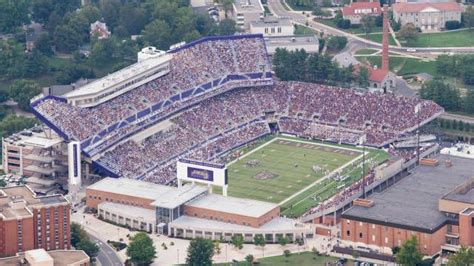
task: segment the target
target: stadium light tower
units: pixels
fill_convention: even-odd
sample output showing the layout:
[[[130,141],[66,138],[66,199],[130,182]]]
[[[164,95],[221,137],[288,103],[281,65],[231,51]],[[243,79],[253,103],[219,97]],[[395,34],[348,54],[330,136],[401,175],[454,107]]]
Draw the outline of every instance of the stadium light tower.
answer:
[[[416,151],[417,161],[417,165],[419,165],[420,159],[420,148],[419,144],[420,138],[420,123],[419,114],[421,109],[421,105],[420,103],[415,106],[415,111],[417,122],[417,138]]]
[[[365,134],[360,138],[359,142],[361,146],[362,144],[363,150],[363,154],[362,171],[362,191],[362,198],[365,198],[365,150],[366,136]]]

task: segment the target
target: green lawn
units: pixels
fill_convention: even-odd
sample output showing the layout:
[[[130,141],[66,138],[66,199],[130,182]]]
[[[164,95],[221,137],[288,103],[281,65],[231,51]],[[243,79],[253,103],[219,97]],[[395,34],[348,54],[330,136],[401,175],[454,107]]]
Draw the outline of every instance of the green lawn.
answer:
[[[318,22],[334,28],[336,28],[343,31],[354,34],[360,34],[364,33],[363,29],[361,27],[355,26],[351,27],[348,29],[341,29],[336,26],[335,19],[316,19],[316,22]],[[383,28],[379,27],[374,27],[372,30],[372,32],[381,32]]]
[[[343,150],[336,146],[323,146],[316,143],[303,143],[297,142],[293,139],[273,139],[270,143],[266,144],[258,149],[254,149],[251,153],[228,166],[229,176],[229,195],[238,197],[255,199],[269,202],[278,203],[282,201],[316,181],[335,169],[356,158],[361,153],[354,150]],[[313,166],[321,168],[318,170],[313,170]],[[259,178],[259,174],[264,176]],[[255,165],[251,165],[252,161]]]
[[[358,50],[355,53],[355,55],[369,55],[377,52],[380,50],[375,49],[366,48]]]
[[[399,75],[407,75],[425,72],[430,74],[434,76],[438,75],[436,68],[436,61],[424,61],[417,59],[413,58],[399,57],[390,57],[390,69],[394,72]],[[381,64],[381,56],[359,56],[356,58],[360,61],[368,61],[370,64],[380,66]]]
[[[303,35],[315,35],[316,33],[315,31],[307,27],[299,25],[295,25],[294,32],[294,34],[298,36]]]
[[[423,33],[419,34],[417,40],[411,43],[403,44],[404,46],[415,47],[461,47],[474,46],[474,30],[464,30],[462,31],[456,31],[436,33]]]
[[[258,265],[267,266],[281,266],[286,265],[310,266],[314,265],[317,266],[324,265],[327,263],[331,263],[334,265],[338,258],[326,256],[316,256],[311,252],[303,252],[291,254],[288,258],[282,255],[278,256],[262,258],[257,259]],[[213,265],[220,266],[225,266],[232,265],[229,263],[222,263]],[[245,266],[249,264],[246,262],[240,262],[236,265]],[[353,261],[349,261],[344,265],[353,265]]]
[[[382,43],[382,33],[373,33],[368,35],[360,35],[360,37],[367,39],[368,39],[375,42]],[[389,45],[396,45],[396,44],[392,36],[393,35],[389,35]]]

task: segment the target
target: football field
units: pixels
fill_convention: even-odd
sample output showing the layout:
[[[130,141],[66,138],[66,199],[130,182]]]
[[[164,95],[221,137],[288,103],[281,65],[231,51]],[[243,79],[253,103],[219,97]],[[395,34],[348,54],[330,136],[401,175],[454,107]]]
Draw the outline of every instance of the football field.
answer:
[[[281,138],[275,138],[269,142],[251,151],[236,161],[228,165],[229,185],[229,195],[238,197],[254,199],[276,203],[280,203],[305,188],[309,186],[336,169],[341,167],[362,155],[360,151],[332,146]]]

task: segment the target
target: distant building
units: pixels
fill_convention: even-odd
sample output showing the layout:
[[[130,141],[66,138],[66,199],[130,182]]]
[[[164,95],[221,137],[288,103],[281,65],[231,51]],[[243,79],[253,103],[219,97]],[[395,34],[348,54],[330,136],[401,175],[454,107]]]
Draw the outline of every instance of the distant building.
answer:
[[[473,160],[469,159],[446,155],[438,155],[436,158],[422,159],[419,166],[409,175],[396,183],[382,193],[377,193],[365,200],[368,204],[359,204],[355,201],[353,207],[342,213],[341,230],[342,245],[354,245],[372,248],[382,249],[387,253],[391,253],[391,248],[402,246],[404,242],[413,236],[418,237],[419,249],[423,254],[431,256],[442,251],[456,251],[462,246],[474,246],[474,193]]]
[[[0,258],[0,265],[9,266],[53,266],[87,266],[91,265],[89,256],[85,252],[81,250],[64,250],[46,251],[43,249],[37,249],[28,251],[19,253],[15,256],[3,258]]]
[[[62,195],[42,196],[38,196],[27,186],[18,186],[14,187],[0,188],[0,257],[13,256],[19,252],[37,249],[53,250],[70,248],[70,204]]]
[[[100,21],[96,21],[90,25],[90,35],[91,37],[95,37],[99,39],[106,39],[110,37],[111,33],[108,29],[106,23]]]
[[[456,21],[461,22],[461,16],[463,9],[460,4],[455,2],[433,3],[421,2],[423,3],[397,3],[393,4],[393,17],[395,21],[400,21],[403,26],[408,23],[412,23],[423,31],[438,31],[444,29],[446,21]]]
[[[203,7],[210,6],[214,4],[214,1],[212,0],[191,0],[190,3],[193,8],[199,7]]]
[[[273,36],[289,36],[293,35],[294,31],[294,27],[292,23],[291,23],[289,19],[284,19],[271,16],[263,18],[259,20],[250,22],[250,33],[255,34],[261,34],[266,37]]]
[[[347,6],[344,6],[342,10],[342,14],[344,19],[347,19],[351,21],[351,24],[355,24],[356,25],[361,23],[361,19],[365,16],[380,16],[382,13],[382,9],[378,0],[377,2],[354,2]]]
[[[257,21],[264,17],[264,10],[263,6],[259,0],[235,0],[233,7],[233,18],[236,22],[236,25],[243,29],[249,29],[251,21]]]
[[[25,38],[26,42],[26,49],[27,51],[31,51],[34,49],[35,43],[41,35],[42,33],[43,35],[43,27],[42,25],[38,23],[33,23],[35,24],[28,25],[28,27],[26,29],[26,34]]]
[[[97,210],[99,217],[126,226],[155,233],[166,234],[173,237],[188,238],[194,238],[198,237],[216,240],[222,239],[230,240],[233,235],[242,235],[246,241],[252,241],[255,234],[263,234],[267,242],[272,243],[276,242],[279,236],[288,236],[291,241],[312,236],[312,231],[310,227],[297,223],[291,219],[280,217],[280,207],[276,204],[253,200],[209,194],[207,187],[188,184],[177,188],[124,178],[106,178],[86,188],[86,204],[88,208]]]
[[[382,91],[385,92],[389,91],[396,86],[396,75],[389,71],[384,69],[380,69],[376,67],[370,67],[369,70],[369,87],[378,91]]]
[[[319,53],[319,41],[317,37],[313,35],[307,36],[277,36],[269,37],[265,38],[266,45],[268,54],[271,55],[275,54],[277,48],[285,49],[289,51],[294,51],[298,49],[304,49],[308,53]]]

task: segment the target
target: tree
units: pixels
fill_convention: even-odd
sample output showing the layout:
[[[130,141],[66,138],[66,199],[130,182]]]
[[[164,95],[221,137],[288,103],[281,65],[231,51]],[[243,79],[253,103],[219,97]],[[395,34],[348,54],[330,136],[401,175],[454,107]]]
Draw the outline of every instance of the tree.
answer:
[[[130,258],[130,261],[139,265],[147,265],[151,264],[156,257],[156,251],[154,246],[153,241],[147,234],[143,232],[139,232],[130,239],[131,240],[128,246],[126,251],[126,255]]]
[[[347,44],[347,37],[341,36],[333,36],[331,37],[330,37],[327,43],[327,47],[330,51],[334,52],[338,52],[345,48]]]
[[[231,239],[232,243],[236,248],[241,249],[243,248],[244,239],[242,235],[233,235]]]
[[[248,265],[252,265],[254,261],[254,256],[250,254],[246,256],[245,259],[248,264]]]
[[[235,21],[231,19],[225,19],[219,22],[218,31],[219,35],[233,35],[237,30]]]
[[[13,33],[17,27],[29,23],[29,15],[28,17],[29,11],[28,12],[29,4],[29,0],[0,0],[0,32],[5,33]]]
[[[71,245],[75,247],[76,247],[79,242],[83,239],[85,239],[88,237],[81,225],[73,222],[70,227],[71,235]]]
[[[367,36],[371,33],[375,24],[374,18],[373,17],[368,15],[364,15],[361,20],[361,27],[366,35]]]
[[[4,187],[8,184],[7,183],[4,179],[0,179],[0,187]]]
[[[369,85],[369,71],[366,67],[362,66],[361,65],[359,72],[359,74],[357,78],[358,85],[363,88],[367,88]]]
[[[51,0],[33,0],[32,3],[32,17],[35,22],[42,23],[47,23],[50,16],[54,9],[53,1]]]
[[[79,250],[83,250],[91,259],[92,262],[94,259],[97,255],[100,249],[98,245],[90,240],[89,238],[84,238],[86,239],[82,239],[77,245],[76,248]]]
[[[50,56],[53,54],[52,45],[51,39],[48,33],[42,33],[38,38],[35,43],[34,48],[34,50],[36,50],[42,54],[46,56]]]
[[[288,244],[289,242],[289,241],[288,237],[284,235],[282,235],[278,236],[278,240],[277,238],[279,244],[282,246],[284,246]]]
[[[474,114],[474,89],[470,88],[472,89],[467,89],[467,92],[465,97],[464,98],[464,102],[463,107],[464,105],[464,111],[471,114]]]
[[[463,20],[465,27],[470,28],[474,28],[474,8],[471,3],[471,5],[466,8],[464,13],[463,14]]]
[[[36,49],[27,55],[27,59],[24,65],[23,74],[24,77],[36,77],[38,76],[46,73],[48,69],[48,63],[44,55],[43,55]]]
[[[360,257],[360,253],[354,250],[352,253],[352,257],[356,260]]]
[[[190,266],[199,265],[208,266],[212,266],[212,258],[214,254],[214,245],[211,240],[199,238],[196,238],[191,241],[188,248],[187,253],[186,264]]]
[[[415,266],[420,263],[421,263],[423,256],[418,249],[418,244],[416,236],[413,236],[405,242],[401,247],[399,252],[396,257],[396,262],[403,265],[410,266]]]
[[[20,116],[12,115],[8,115],[7,117],[0,122],[0,135],[1,137],[5,137],[22,130],[30,128],[35,125],[38,121],[36,120],[37,119]]]
[[[99,9],[95,6],[91,5],[86,5],[82,7],[81,6],[80,13],[81,15],[86,18],[89,24],[94,22],[100,19],[101,17],[101,13]],[[133,21],[136,18],[134,17],[133,16],[134,19],[129,19]]]
[[[100,249],[98,245],[90,240],[90,238],[86,232],[82,227],[82,226],[76,223],[71,223],[71,245],[75,247],[75,248],[79,250],[83,250],[91,259],[92,262],[97,255]]]
[[[221,254],[220,241],[218,240],[214,241],[213,240],[214,248],[214,253],[218,255],[220,255]]]
[[[351,27],[351,23],[350,20],[346,19],[344,19],[341,12],[339,10],[336,14],[335,19],[336,27],[343,29],[347,29]]]
[[[448,30],[452,30],[457,29],[461,27],[461,23],[459,21],[455,20],[449,20],[451,21],[446,21],[445,24],[445,29]]]
[[[460,109],[461,105],[461,98],[459,90],[450,84],[444,83],[442,80],[436,79],[427,82],[423,84],[420,90],[420,94],[421,98],[435,101],[437,103],[443,107],[447,110],[452,111],[456,111]]]
[[[103,39],[97,40],[93,42],[89,59],[94,62],[94,63],[99,65],[103,64],[107,62],[112,58],[113,58],[117,50],[117,46],[115,40],[115,38],[111,37],[113,38]]]
[[[398,34],[399,34],[400,39],[404,40],[408,43],[410,43],[414,41],[418,38],[418,31],[413,23],[408,23],[404,25],[403,25],[400,30]]]
[[[40,89],[37,84],[33,81],[26,80],[20,79],[22,80],[16,80],[9,88],[9,95],[18,105],[20,109],[27,111],[29,110],[29,105],[31,97],[32,98],[40,93]]]
[[[395,255],[397,255],[399,253],[400,249],[400,247],[396,246],[391,249],[392,250],[392,254]]]
[[[81,65],[68,65],[60,70],[56,76],[56,81],[61,84],[69,84],[81,78],[95,78],[95,75],[92,69],[86,67]]]
[[[474,248],[470,247],[461,247],[459,251],[453,254],[448,257],[448,266],[466,265],[470,265],[474,264]]]
[[[262,248],[262,257],[264,257],[264,248],[266,244],[265,238],[260,234],[258,234],[254,236],[254,244],[257,246],[261,246]]]
[[[144,40],[149,44],[157,47],[161,49],[167,50],[172,43],[172,40],[170,40],[171,30],[170,26],[165,21],[161,20],[156,20],[151,23],[147,25],[142,33]]]
[[[60,25],[62,26],[58,26],[54,32],[54,42],[56,45],[57,50],[61,52],[71,52],[75,50],[79,47],[80,43],[80,39],[79,38],[78,33],[71,28],[66,25]]]
[[[221,4],[224,11],[225,17],[227,20],[228,16],[229,11],[232,11],[233,7],[233,5],[234,1],[232,0],[219,0],[220,5]]]

